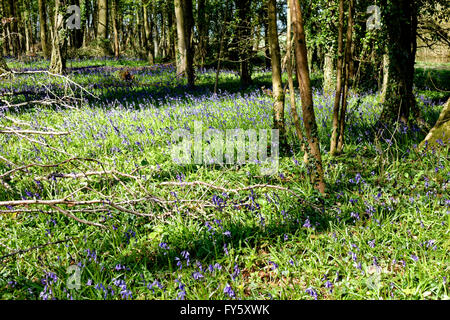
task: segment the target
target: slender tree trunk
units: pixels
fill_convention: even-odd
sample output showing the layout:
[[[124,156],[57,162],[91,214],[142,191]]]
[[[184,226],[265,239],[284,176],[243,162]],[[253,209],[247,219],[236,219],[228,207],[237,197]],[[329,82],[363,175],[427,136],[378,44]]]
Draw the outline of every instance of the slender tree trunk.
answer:
[[[266,69],[272,68],[271,67],[270,55],[269,42],[269,31],[268,20],[267,11],[264,10],[262,14],[263,19],[264,33],[264,40],[265,46],[264,51],[265,61],[265,65]]]
[[[286,133],[284,116],[285,96],[282,86],[281,56],[278,38],[277,23],[276,0],[268,0],[267,5],[268,11],[269,37],[271,61],[272,73],[273,97],[274,101],[273,110],[273,115],[274,129],[278,129],[281,144],[284,148],[286,145]]]
[[[9,71],[9,69],[2,55],[0,55],[0,76],[5,73]]]
[[[308,163],[308,155],[305,148],[305,143],[303,134],[297,110],[296,105],[295,94],[295,90],[293,78],[293,68],[292,45],[292,32],[291,9],[288,0],[287,17],[287,29],[286,46],[287,50],[286,55],[286,67],[288,75],[288,82],[290,98],[291,112],[296,133],[300,143],[302,151],[304,152],[304,163]]]
[[[299,86],[302,103],[303,119],[308,146],[307,151],[309,154],[308,158],[309,160],[308,167],[312,184],[320,193],[325,193],[325,186],[323,169],[319,143],[318,129],[315,117],[310,79],[309,70],[307,62],[307,51],[305,37],[305,33],[301,9],[299,1],[295,0],[289,0],[290,4],[292,20],[294,30],[296,65],[297,63],[297,73],[299,82]]]
[[[147,44],[145,42],[145,37],[142,37],[142,31],[141,33],[142,27],[141,16],[142,16],[141,12],[142,12],[140,5],[139,4],[136,8],[135,14],[136,20],[135,31],[136,35],[135,40],[136,38],[136,47],[140,50],[142,47],[145,50]]]
[[[176,39],[176,27],[174,23],[172,22],[177,19],[175,18],[174,20],[174,13],[172,12],[168,12],[168,18],[167,20],[168,26],[166,29],[167,37],[167,41],[168,45],[167,46],[167,50],[166,54],[169,59],[173,59],[176,57],[177,51],[175,37]]]
[[[154,50],[153,45],[152,28],[152,22],[149,22],[149,15],[148,13],[152,10],[150,2],[143,4],[143,17],[144,23],[145,39],[147,55],[148,61],[150,65],[154,63]]]
[[[338,52],[337,64],[336,77],[337,77],[335,98],[334,103],[333,111],[332,128],[332,133],[330,143],[330,152],[331,156],[336,156],[338,152],[339,126],[339,115],[341,98],[342,86],[342,77],[343,55],[343,40],[344,18],[344,0],[339,0],[339,17],[338,40]]]
[[[383,57],[383,69],[382,67],[383,73],[383,79],[381,93],[381,99],[380,97],[381,103],[384,103],[386,99],[387,90],[388,85],[389,73],[389,56],[388,54],[384,54]]]
[[[22,18],[24,26],[25,40],[25,50],[27,54],[31,52],[32,48],[32,32],[30,32],[29,23],[29,14],[30,14],[24,2],[22,2]]]
[[[152,9],[152,16],[153,16],[152,20],[153,20],[156,22],[152,25],[154,26],[155,34],[153,38],[154,46],[154,59],[159,58],[159,44],[160,38],[159,34],[160,34],[158,27],[158,14],[156,10],[156,6],[153,6]],[[164,22],[164,17],[161,13],[161,23],[160,25],[162,26]]]
[[[3,56],[6,56],[8,53],[8,41],[6,41],[7,37],[6,39],[7,34],[6,32],[6,28],[4,28],[2,23],[0,23],[0,41],[2,53]],[[5,2],[2,1],[1,4],[0,11],[1,9],[0,20],[1,22],[2,20],[2,19],[7,17]]]
[[[224,40],[226,37],[228,18],[228,10],[225,11],[225,16],[221,27],[220,34],[220,42],[218,51],[217,56],[217,63],[215,79],[214,90],[214,94],[217,94],[218,84],[221,65],[222,55],[223,54]]]
[[[191,35],[193,23],[192,14],[192,0],[175,0],[175,12],[177,24],[178,47],[177,66],[177,74],[186,76],[188,80],[188,86],[193,87],[194,85],[193,51],[191,39]]]
[[[81,24],[81,29],[75,29],[71,30],[71,34],[73,37],[73,46],[78,49],[79,48],[81,48],[83,44],[83,31],[82,26]],[[76,5],[79,7],[81,7],[80,2],[80,0],[72,0],[70,4]]]
[[[325,53],[324,62],[324,66],[323,70],[324,72],[324,76],[323,89],[325,94],[330,94],[334,87],[333,78],[333,49],[331,46],[330,50]]]
[[[118,0],[112,0],[112,23],[113,27],[114,45],[114,55],[116,59],[118,59],[120,55],[120,47],[119,43],[118,26],[117,27],[118,20]]]
[[[95,7],[95,3],[94,1],[91,12],[93,21],[92,22],[93,31],[94,35],[93,39],[97,39],[98,31],[98,17],[99,19],[98,12],[98,4],[96,9]]]
[[[340,153],[342,152],[344,143],[345,123],[346,110],[347,106],[347,101],[349,88],[349,84],[350,72],[352,56],[351,52],[353,31],[353,16],[354,0],[349,0],[347,35],[345,51],[344,81],[344,89],[340,114],[339,133],[337,152]]]
[[[1,79],[1,75],[9,71],[9,69],[4,59],[2,54],[0,54],[0,77]],[[0,15],[0,35],[2,35],[3,33],[3,25],[2,21],[4,16],[4,12],[3,9]],[[3,38],[0,36],[0,46],[4,46],[3,45],[4,38]],[[1,8],[4,9],[4,8],[5,7]]]
[[[250,63],[249,63],[251,52],[251,27],[250,22],[251,16],[250,12],[251,6],[251,0],[237,0],[236,7],[237,5],[237,14],[239,18],[238,31],[238,39],[240,50],[239,49],[240,69],[240,75],[241,85],[245,87],[249,86],[252,82],[250,70]]]
[[[16,9],[16,5],[15,0],[9,0],[9,9],[10,17],[15,18],[11,21],[10,25],[11,35],[10,33],[12,51],[14,56],[18,56],[20,49],[20,42],[18,26],[18,15]]]
[[[98,0],[98,16],[97,35],[97,39],[100,52],[102,56],[106,56],[109,54],[108,33],[108,0]]]
[[[198,49],[200,64],[201,69],[204,67],[207,53],[206,42],[208,27],[206,20],[206,0],[198,0],[197,9],[197,20],[199,40],[198,41]]]

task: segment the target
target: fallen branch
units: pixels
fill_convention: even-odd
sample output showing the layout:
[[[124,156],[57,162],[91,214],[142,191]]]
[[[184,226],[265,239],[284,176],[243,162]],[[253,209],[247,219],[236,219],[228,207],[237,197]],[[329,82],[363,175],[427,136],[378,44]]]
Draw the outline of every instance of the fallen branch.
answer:
[[[14,134],[18,133],[23,134],[42,135],[60,136],[61,135],[68,135],[71,133],[69,132],[49,132],[45,131],[25,130],[18,130],[7,127],[3,129],[0,129],[0,133],[9,134]]]
[[[27,249],[24,249],[18,250],[2,256],[0,257],[0,261],[2,261],[9,257],[15,256],[15,255],[19,254],[26,253],[33,250],[40,249],[47,246],[62,243],[67,242],[75,238],[76,237],[72,237],[61,240],[60,240],[52,242],[47,242],[47,243],[36,246],[31,247]]]

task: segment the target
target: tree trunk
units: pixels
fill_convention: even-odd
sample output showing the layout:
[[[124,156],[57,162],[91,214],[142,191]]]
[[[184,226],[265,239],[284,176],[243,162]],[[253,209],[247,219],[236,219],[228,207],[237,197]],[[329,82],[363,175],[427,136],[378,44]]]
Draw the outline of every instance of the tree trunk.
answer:
[[[14,56],[18,56],[20,48],[20,42],[18,26],[18,15],[16,11],[15,0],[9,0],[9,9],[10,17],[15,19],[13,19],[10,24],[11,35],[10,33],[11,41],[11,46],[12,52]]]
[[[0,54],[0,77],[1,79],[1,75],[10,71],[4,59],[2,54]],[[3,14],[3,11],[0,15],[0,35],[3,34],[3,26],[2,21],[4,12]],[[0,46],[3,46],[3,41],[4,41],[2,37],[0,37]]]
[[[325,94],[330,94],[334,87],[333,78],[333,50],[331,47],[330,50],[325,54],[324,61],[324,74],[323,89]]]
[[[108,0],[98,0],[98,15],[97,36],[97,40],[100,52],[102,56],[106,56],[109,54],[108,33]]]
[[[175,0],[175,12],[177,24],[178,47],[177,66],[177,74],[186,76],[188,80],[188,86],[193,87],[194,85],[193,51],[191,39],[191,33],[193,24],[192,13],[192,0]]]
[[[225,13],[223,21],[221,26],[220,33],[220,41],[217,56],[217,63],[215,79],[214,90],[214,95],[216,95],[217,94],[219,78],[223,49],[224,45],[224,41],[226,37],[227,30],[228,16],[228,10],[225,10]]]
[[[444,105],[439,117],[436,123],[419,146],[420,150],[425,144],[430,147],[435,147],[439,145],[448,147],[450,143],[450,97]]]
[[[73,38],[73,46],[78,49],[79,48],[81,48],[83,44],[83,31],[82,26],[81,24],[81,29],[75,29],[71,30],[71,34]],[[80,0],[72,0],[70,4],[76,5],[79,7],[81,7],[80,2]]]
[[[4,56],[0,56],[0,75],[4,74],[5,73],[9,72],[9,69],[3,57]]]
[[[285,95],[282,86],[281,56],[278,38],[276,4],[276,0],[268,0],[267,6],[268,10],[269,38],[272,73],[273,97],[274,101],[273,110],[273,115],[274,129],[279,129],[280,144],[282,147],[286,146],[285,122],[284,117]]]
[[[245,87],[249,86],[252,82],[250,70],[250,63],[249,63],[251,52],[252,45],[251,44],[251,26],[250,22],[251,16],[250,12],[251,8],[251,0],[237,0],[236,6],[237,8],[237,14],[239,18],[238,31],[239,50],[240,70],[240,77],[241,85]]]
[[[113,26],[114,46],[114,55],[116,59],[118,59],[120,55],[119,37],[118,33],[118,29],[117,25],[118,21],[118,0],[112,0],[112,22]]]
[[[272,68],[271,67],[270,55],[269,44],[269,31],[268,20],[267,11],[264,10],[262,14],[263,19],[264,33],[264,40],[265,46],[264,51],[265,61],[265,65],[266,69]]]
[[[347,32],[347,36],[345,50],[344,76],[344,90],[342,98],[342,102],[340,114],[339,132],[339,136],[337,150],[338,154],[342,152],[344,144],[345,122],[349,84],[350,72],[352,56],[351,49],[352,45],[353,27],[353,16],[354,0],[349,1],[348,19]]]
[[[288,0],[287,11],[287,25],[286,48],[287,49],[286,56],[286,67],[288,75],[288,82],[290,98],[291,112],[296,133],[300,143],[302,151],[304,152],[304,163],[308,163],[308,155],[305,148],[305,143],[299,118],[296,106],[295,94],[295,90],[293,78],[293,71],[292,43],[291,36],[292,32],[291,28],[292,24],[291,19],[291,11]]]
[[[384,54],[383,57],[383,69],[382,67],[383,73],[383,79],[381,93],[381,99],[380,97],[381,103],[384,103],[386,100],[386,96],[388,87],[389,71],[389,56],[388,54]]]
[[[27,54],[31,53],[33,49],[33,37],[32,30],[30,22],[30,12],[27,7],[27,5],[24,0],[22,0],[22,11],[23,27],[25,35],[25,49]]]
[[[344,18],[344,0],[339,0],[339,17],[338,40],[338,47],[337,51],[338,55],[337,64],[336,77],[337,77],[335,98],[334,103],[333,111],[332,128],[332,133],[330,143],[330,155],[333,156],[337,155],[337,151],[339,135],[339,115],[341,98],[342,86],[342,77],[343,55],[343,40]]]
[[[207,54],[206,42],[208,29],[208,26],[206,22],[206,0],[198,0],[197,14],[198,36],[199,34],[198,45],[198,52],[200,63],[200,67],[202,68],[204,67]]]
[[[66,39],[64,27],[64,18],[61,7],[63,3],[62,0],[55,0],[55,7],[53,19],[52,45],[51,57],[49,71],[53,73],[60,74],[65,73],[66,67],[66,56],[65,58],[66,50]]]
[[[151,12],[151,8],[147,8],[152,5],[148,2],[143,4],[143,17],[144,23],[145,39],[147,55],[148,61],[151,66],[154,62],[154,50],[153,46],[152,27],[153,22],[149,22],[149,14],[147,13]]]
[[[415,111],[415,98],[413,92],[413,85],[415,54],[417,30],[417,13],[415,1],[403,0],[393,1],[381,0],[382,21],[387,33],[387,45],[389,57],[389,75],[387,83],[386,98],[383,104],[383,110],[380,118],[381,122],[387,125],[401,121],[407,124],[411,109]]]
[[[172,12],[168,12],[167,23],[168,23],[167,32],[167,42],[168,42],[166,55],[169,59],[173,59],[176,57],[177,53],[175,37],[176,35],[176,27],[174,23],[173,24],[174,17],[174,13]]]
[[[307,51],[305,38],[305,34],[301,9],[299,1],[295,0],[289,0],[290,2],[292,20],[294,31],[294,44],[300,93],[302,102],[303,119],[308,145],[307,152],[309,153],[308,157],[309,161],[308,166],[311,181],[315,189],[322,193],[325,193],[325,186],[319,142],[318,133],[318,129],[315,117],[310,79],[309,71],[307,61]]]
[[[3,57],[4,56],[8,55],[8,41],[6,41],[6,35],[7,37],[6,28],[3,28],[3,24],[1,22],[0,24],[0,41],[2,53]],[[1,2],[1,8],[0,6],[1,12],[0,17],[0,21],[5,17],[7,16],[5,2]]]

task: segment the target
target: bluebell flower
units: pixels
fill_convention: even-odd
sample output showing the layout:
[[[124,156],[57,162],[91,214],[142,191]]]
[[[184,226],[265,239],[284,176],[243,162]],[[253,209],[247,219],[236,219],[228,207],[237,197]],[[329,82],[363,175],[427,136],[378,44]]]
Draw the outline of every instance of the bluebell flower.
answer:
[[[268,263],[272,265],[272,270],[274,270],[278,269],[279,265],[272,261],[268,261],[270,262]]]
[[[312,226],[308,217],[305,221],[305,224],[304,222],[303,227],[307,228],[311,228]]]
[[[182,263],[180,259],[181,258],[175,257],[175,261],[178,262],[176,264],[179,268],[181,271],[182,267]]]
[[[306,289],[305,292],[307,293],[316,300],[317,300],[318,296],[316,292],[313,288],[309,287],[311,288]]]
[[[325,286],[326,288],[330,289],[330,294],[332,291],[333,285],[330,281],[326,281]]]
[[[197,271],[198,272],[194,272],[192,275],[195,280],[198,280],[205,277],[201,274],[201,273]]]
[[[235,293],[230,285],[227,283],[224,289],[224,293],[228,295],[230,297],[235,297]]]

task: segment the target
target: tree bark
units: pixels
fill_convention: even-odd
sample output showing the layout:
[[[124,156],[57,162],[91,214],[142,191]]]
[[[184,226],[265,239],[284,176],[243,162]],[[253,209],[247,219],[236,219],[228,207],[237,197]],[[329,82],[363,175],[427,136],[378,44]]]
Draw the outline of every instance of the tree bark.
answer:
[[[206,40],[207,38],[208,26],[206,22],[206,0],[198,0],[197,13],[197,17],[198,33],[199,37],[198,42],[198,54],[200,62],[200,67],[202,68],[204,67],[207,54]]]
[[[446,145],[448,147],[450,143],[450,97],[444,105],[439,117],[436,123],[419,146],[419,150],[425,145],[431,147],[435,147],[439,145],[442,146]]]
[[[33,49],[33,36],[31,24],[30,19],[30,15],[31,15],[26,3],[25,0],[22,0],[22,6],[23,22],[25,34],[25,45],[26,51],[27,53],[31,53]]]
[[[342,102],[340,114],[339,132],[339,136],[337,150],[338,154],[342,152],[344,144],[345,122],[346,111],[347,107],[347,101],[349,88],[349,84],[350,72],[352,56],[351,49],[352,45],[353,27],[353,16],[354,0],[349,0],[348,18],[347,33],[346,44],[345,48],[344,79],[344,89],[342,98]]]
[[[120,55],[120,48],[118,30],[118,25],[117,27],[118,21],[118,0],[112,0],[112,22],[113,26],[114,44],[114,55],[116,59],[118,59]]]
[[[264,47],[265,65],[266,69],[272,68],[271,67],[270,55],[269,42],[269,31],[268,18],[267,11],[264,10],[262,14],[263,23],[264,31],[264,37],[265,49]]]
[[[146,45],[147,57],[149,63],[151,66],[154,62],[154,50],[153,43],[152,30],[152,26],[153,22],[149,22],[149,12],[151,12],[151,7],[149,11],[150,2],[145,3],[144,1],[143,8],[143,18],[144,22],[145,40]],[[150,16],[151,18],[151,13]]]
[[[9,13],[11,18],[13,18],[13,19],[10,24],[10,28],[11,32],[10,36],[11,42],[11,46],[12,52],[14,56],[18,56],[20,47],[19,35],[18,26],[18,15],[16,11],[16,9],[15,0],[9,0]]]
[[[2,54],[0,54],[0,75],[1,75],[8,72],[10,70],[7,65],[5,60],[4,59]],[[2,13],[0,15],[0,36],[2,33],[3,35],[3,25],[2,21],[3,17],[3,10]],[[3,38],[0,37],[0,46],[3,46]]]
[[[106,56],[109,55],[108,32],[108,0],[98,0],[98,13],[97,36],[97,40],[99,49],[102,56]]]
[[[3,56],[6,56],[8,53],[8,43],[6,40],[6,34],[7,36],[6,30],[7,29],[3,28],[3,23],[0,23],[0,43]],[[4,17],[6,17],[7,16],[5,2],[1,2],[1,6],[0,8],[1,12],[0,17],[0,21],[2,21]]]
[[[333,156],[337,155],[338,151],[339,127],[339,115],[341,98],[342,90],[342,77],[343,55],[343,40],[344,18],[344,0],[339,0],[339,17],[338,40],[338,45],[337,52],[338,56],[337,60],[336,77],[337,77],[336,84],[336,90],[333,110],[332,129],[332,133],[330,143],[330,155]]]
[[[381,103],[384,103],[386,100],[386,96],[388,87],[389,71],[389,56],[388,54],[384,54],[383,57],[383,69],[382,67],[383,73],[383,79],[381,93],[381,99],[380,97]]]
[[[325,94],[330,94],[333,89],[333,50],[331,47],[330,50],[325,54],[324,61],[324,74],[323,89]]]
[[[251,52],[252,45],[251,42],[251,30],[250,21],[251,17],[250,13],[251,5],[251,0],[237,0],[236,6],[237,8],[237,14],[239,18],[238,31],[238,40],[240,51],[239,49],[240,71],[240,79],[242,87],[248,87],[252,82],[250,70],[250,63],[249,63]]]
[[[325,193],[325,184],[320,150],[317,123],[315,117],[309,71],[307,60],[307,52],[304,27],[301,8],[298,0],[289,0],[290,2],[292,20],[295,38],[294,46],[296,59],[298,80],[299,80],[299,86],[302,103],[303,119],[308,146],[307,151],[309,153],[308,157],[309,161],[308,166],[311,181],[315,189],[322,193]]]
[[[177,24],[178,47],[177,64],[177,74],[187,77],[188,81],[188,86],[193,87],[194,85],[194,81],[193,54],[193,50],[191,38],[192,27],[193,25],[192,4],[192,0],[175,0],[175,12]]]
[[[415,99],[413,91],[414,66],[416,49],[417,23],[417,10],[415,1],[404,0],[392,1],[383,0],[380,2],[382,13],[382,21],[387,33],[387,44],[389,59],[389,75],[387,83],[386,98],[383,104],[383,110],[380,119],[382,123],[386,125],[399,122],[407,123],[411,110],[416,110],[415,105]]]
[[[303,159],[304,163],[308,163],[308,155],[306,151],[304,138],[298,114],[296,106],[295,94],[295,90],[293,78],[292,40],[291,37],[292,32],[291,9],[288,0],[287,11],[287,25],[286,48],[287,49],[286,56],[286,67],[288,75],[288,83],[290,99],[291,112],[296,133],[300,143],[302,151],[304,152],[304,157]]]
[[[286,135],[284,115],[285,97],[282,85],[281,56],[278,38],[276,4],[276,0],[268,0],[267,5],[268,15],[270,54],[271,58],[273,95],[274,102],[273,107],[273,121],[274,129],[279,129],[280,145],[282,146],[286,146]]]
[[[53,19],[52,45],[50,64],[49,71],[53,73],[60,74],[65,73],[66,67],[66,39],[64,25],[64,16],[62,12],[62,8],[63,0],[55,0],[55,7]]]

